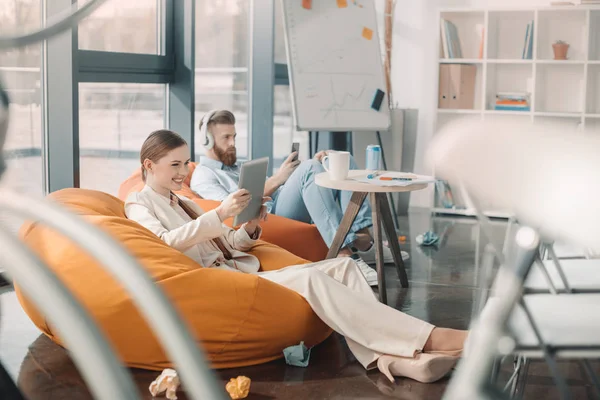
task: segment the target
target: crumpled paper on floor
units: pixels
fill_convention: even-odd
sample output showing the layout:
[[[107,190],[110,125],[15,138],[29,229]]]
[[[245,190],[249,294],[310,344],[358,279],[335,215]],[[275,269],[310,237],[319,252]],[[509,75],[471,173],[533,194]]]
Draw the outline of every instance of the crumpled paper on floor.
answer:
[[[251,382],[250,378],[243,376],[239,376],[236,378],[231,378],[229,382],[226,385],[226,390],[230,396],[232,400],[242,399],[246,398],[249,394]]]
[[[152,396],[155,397],[161,394],[166,391],[166,398],[170,400],[177,400],[176,392],[179,386],[180,382],[178,375],[176,371],[172,369],[166,369],[149,385],[149,390]]]
[[[288,347],[283,350],[284,355],[286,363],[293,366],[306,367],[308,366],[311,352],[311,349],[309,349],[304,345],[304,341],[299,343],[301,344]]]

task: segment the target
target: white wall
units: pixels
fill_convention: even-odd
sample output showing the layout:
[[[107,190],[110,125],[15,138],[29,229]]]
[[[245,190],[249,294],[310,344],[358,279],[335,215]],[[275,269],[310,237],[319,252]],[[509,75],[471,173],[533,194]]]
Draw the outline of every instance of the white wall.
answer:
[[[471,0],[471,4],[475,7],[525,7],[548,6],[553,1],[551,0]]]
[[[436,88],[437,82],[436,75],[438,52],[437,47],[439,32],[438,9],[446,7],[461,7],[470,6],[471,0],[430,0],[408,1],[397,0],[394,12],[392,64],[392,89],[394,105],[398,108],[413,108],[419,110],[418,134],[415,162],[415,173],[429,173],[424,166],[424,153],[433,133],[433,124],[435,113]],[[431,189],[411,193],[411,207],[431,207],[433,195]]]
[[[439,26],[438,14],[439,8],[464,7],[530,7],[550,4],[550,0],[417,0],[409,1],[397,0],[394,12],[392,70],[392,91],[395,105],[399,108],[415,108],[419,110],[419,122],[415,164],[415,173],[431,173],[425,167],[424,158],[426,150],[434,132],[434,120],[436,112],[437,86],[437,70]],[[433,187],[428,190],[411,193],[411,207],[433,207]],[[383,0],[375,0],[382,24],[383,8]]]

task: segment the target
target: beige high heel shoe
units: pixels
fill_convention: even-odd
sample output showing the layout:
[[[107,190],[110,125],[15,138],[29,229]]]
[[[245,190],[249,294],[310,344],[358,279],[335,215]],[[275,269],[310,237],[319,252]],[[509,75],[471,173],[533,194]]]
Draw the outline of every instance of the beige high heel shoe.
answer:
[[[458,350],[430,351],[429,351],[425,354],[443,355],[450,356],[459,357],[463,356],[464,350],[462,349],[458,349]]]
[[[379,358],[377,362],[377,367],[391,382],[395,382],[394,376],[402,376],[410,378],[423,383],[430,383],[439,380],[449,373],[458,361],[460,357],[449,355],[441,354],[419,353],[413,358],[402,357],[389,355],[384,355]]]

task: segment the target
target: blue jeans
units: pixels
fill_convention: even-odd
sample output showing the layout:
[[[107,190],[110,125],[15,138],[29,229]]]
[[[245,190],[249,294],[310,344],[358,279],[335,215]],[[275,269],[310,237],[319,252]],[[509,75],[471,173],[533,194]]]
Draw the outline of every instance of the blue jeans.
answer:
[[[330,247],[352,196],[352,192],[334,190],[318,186],[315,182],[315,176],[325,171],[321,163],[315,160],[309,160],[301,163],[282,187],[278,191],[274,201],[273,213],[277,215],[307,223],[314,223],[328,247]],[[360,230],[372,226],[371,209],[369,201],[365,200],[344,242],[342,248],[351,245],[357,238],[356,233]],[[358,169],[354,159],[350,157],[350,169]]]

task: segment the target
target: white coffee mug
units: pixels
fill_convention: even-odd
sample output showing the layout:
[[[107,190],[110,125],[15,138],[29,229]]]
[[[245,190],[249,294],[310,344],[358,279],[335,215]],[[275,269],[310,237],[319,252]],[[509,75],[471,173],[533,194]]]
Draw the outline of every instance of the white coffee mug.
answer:
[[[350,153],[345,151],[330,151],[321,161],[324,168],[328,173],[331,180],[342,180],[346,179],[348,175],[350,158]],[[329,168],[326,164],[326,160],[329,160]]]

